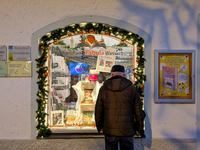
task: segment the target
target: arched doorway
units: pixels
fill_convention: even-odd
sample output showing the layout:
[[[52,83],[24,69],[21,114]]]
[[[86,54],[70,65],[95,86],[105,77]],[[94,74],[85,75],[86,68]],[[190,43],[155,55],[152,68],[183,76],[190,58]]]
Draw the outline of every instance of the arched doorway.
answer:
[[[131,37],[129,41],[132,40],[131,38],[138,35],[134,33],[138,33],[143,34],[145,38],[143,39],[146,39],[144,44],[148,44],[144,46],[146,47],[147,45],[147,50],[149,47],[150,39],[148,35],[140,29],[134,26],[129,26],[129,24],[125,22],[121,21],[116,22],[116,20],[105,17],[95,16],[83,16],[81,17],[75,17],[66,19],[66,20],[60,21],[43,28],[42,32],[46,32],[44,31],[47,30],[49,31],[43,34],[45,34],[51,31],[51,36],[52,36],[50,40],[53,40],[52,43],[58,43],[60,39],[64,34],[66,35],[67,33],[67,37],[71,37],[78,33],[79,34],[83,34],[78,31],[80,27],[76,27],[77,24],[73,25],[72,23],[70,24],[70,22],[74,21],[78,23],[89,22],[94,22],[98,24],[106,24],[106,23],[110,25],[106,31],[105,29],[103,35],[107,35],[105,36],[111,35],[110,32],[113,35],[119,39],[120,39],[121,43],[124,43],[126,37]],[[43,121],[44,120],[46,119],[49,120],[47,116],[47,118],[41,117],[39,117],[46,113],[44,112],[43,114],[40,108],[44,107],[46,103],[45,102],[43,98],[44,98],[44,93],[42,94],[43,96],[38,96],[41,94],[40,91],[44,91],[40,85],[39,83],[39,86],[39,94],[37,91],[37,95],[40,99],[36,98],[38,103],[37,119],[38,119],[39,122],[37,126],[39,130],[46,128]],[[33,49],[34,45],[36,49],[36,37],[38,38],[42,37],[40,42],[40,49],[42,49],[47,46],[46,43],[45,38],[49,37],[41,35],[41,32],[39,34],[38,30],[33,36],[32,38],[32,42],[35,42],[32,46]],[[91,39],[92,35],[100,31],[95,31],[93,30],[98,30],[100,28],[95,28],[95,25],[91,26],[91,24],[85,24],[89,26],[85,27],[84,25],[84,30],[83,30],[85,34],[90,34],[89,38]],[[45,64],[41,62],[42,60],[38,63],[37,62],[37,67],[39,67],[39,71],[43,73],[45,77],[44,73],[49,71],[49,68],[42,68],[44,67],[39,65],[43,65]],[[48,54],[44,54],[42,51],[42,55],[40,55],[40,59],[41,57],[43,55],[44,60],[47,55],[49,58]],[[33,74],[32,84],[34,84],[35,79],[34,81],[35,74]],[[135,36],[129,36],[129,32],[132,32],[133,32],[134,35]],[[67,24],[67,28],[66,25],[61,25],[67,20]],[[64,26],[64,28],[60,28],[58,29],[54,27],[62,27]],[[116,31],[117,27],[119,27],[121,31],[117,30]],[[139,52],[141,47],[141,43],[139,44],[140,48],[138,50]],[[42,77],[43,79],[43,74],[39,79],[39,82]],[[91,40],[89,40],[89,44],[92,44]],[[33,63],[33,73],[35,68]],[[32,104],[34,101],[33,96],[32,98]],[[146,125],[150,124],[148,122],[150,121],[147,121]],[[68,28],[68,26],[69,28],[71,24],[72,29]],[[134,44],[130,43],[133,45],[138,41],[136,40]],[[136,66],[132,65],[132,69]],[[119,36],[115,34],[119,34],[120,32],[120,36]],[[112,31],[114,28],[115,32]],[[137,75],[135,72],[136,77],[137,79]],[[85,20],[83,22],[83,19],[87,19]],[[50,28],[55,30],[51,30],[50,30]],[[65,29],[64,31],[61,29]],[[128,40],[126,41],[128,44]],[[35,56],[39,54],[37,52],[37,54]],[[140,58],[144,58],[143,56]],[[145,99],[145,103],[146,105],[146,101]],[[33,114],[30,115],[34,116]],[[38,37],[40,35],[42,36]],[[137,59],[139,59],[138,56]],[[148,112],[147,115],[149,115]],[[38,47],[38,42],[37,45]],[[39,56],[35,57],[36,58]],[[146,84],[145,87],[146,89]]]

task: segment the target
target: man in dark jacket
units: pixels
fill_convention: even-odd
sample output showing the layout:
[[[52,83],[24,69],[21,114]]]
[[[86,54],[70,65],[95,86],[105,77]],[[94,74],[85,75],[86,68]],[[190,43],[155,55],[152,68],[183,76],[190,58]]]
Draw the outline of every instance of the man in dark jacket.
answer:
[[[102,129],[105,136],[105,142],[106,150],[118,150],[118,142],[119,142],[121,150],[134,150],[134,136],[136,132],[140,134],[140,135],[144,135],[143,128],[143,114],[141,102],[139,95],[136,88],[131,81],[125,78],[124,67],[120,65],[114,65],[111,70],[111,78],[105,81],[103,86],[100,89],[95,108],[95,116],[96,126],[99,133]],[[134,118],[135,117],[136,121],[134,124]]]

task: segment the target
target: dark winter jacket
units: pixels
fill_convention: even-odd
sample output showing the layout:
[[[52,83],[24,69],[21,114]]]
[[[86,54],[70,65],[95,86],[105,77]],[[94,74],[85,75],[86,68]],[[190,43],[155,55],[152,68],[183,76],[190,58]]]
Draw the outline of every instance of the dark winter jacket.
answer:
[[[138,93],[135,87],[130,80],[127,79],[121,76],[115,76],[111,78],[104,82],[104,84],[100,89],[95,108],[95,116],[96,126],[99,133],[103,127],[103,133],[107,135],[120,136],[132,136],[135,134],[134,121],[134,115],[137,121],[137,131],[141,134],[143,134],[143,115],[141,103]]]

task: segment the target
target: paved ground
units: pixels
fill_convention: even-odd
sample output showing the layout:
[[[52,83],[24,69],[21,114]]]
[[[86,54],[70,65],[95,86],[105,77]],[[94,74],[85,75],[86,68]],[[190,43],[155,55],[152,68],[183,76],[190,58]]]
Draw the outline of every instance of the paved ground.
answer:
[[[97,138],[95,139],[45,139],[25,140],[0,140],[0,149],[3,150],[104,150],[104,139],[102,138]],[[142,139],[139,138],[135,139],[135,150],[150,150],[148,149],[155,150],[195,150],[197,149],[197,145],[196,140],[192,139],[152,139],[154,140]]]

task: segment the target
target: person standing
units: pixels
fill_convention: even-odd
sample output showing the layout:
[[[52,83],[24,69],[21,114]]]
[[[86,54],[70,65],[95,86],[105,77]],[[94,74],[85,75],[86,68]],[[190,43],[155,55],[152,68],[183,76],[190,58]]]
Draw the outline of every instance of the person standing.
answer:
[[[95,118],[97,130],[98,132],[103,131],[105,138],[105,144],[106,150],[118,150],[118,142],[121,150],[134,150],[134,135],[137,133],[144,137],[143,125],[144,113],[142,109],[142,106],[140,98],[136,88],[131,81],[125,78],[124,67],[120,65],[114,65],[111,70],[111,78],[105,81],[103,85],[100,89],[95,107]]]

